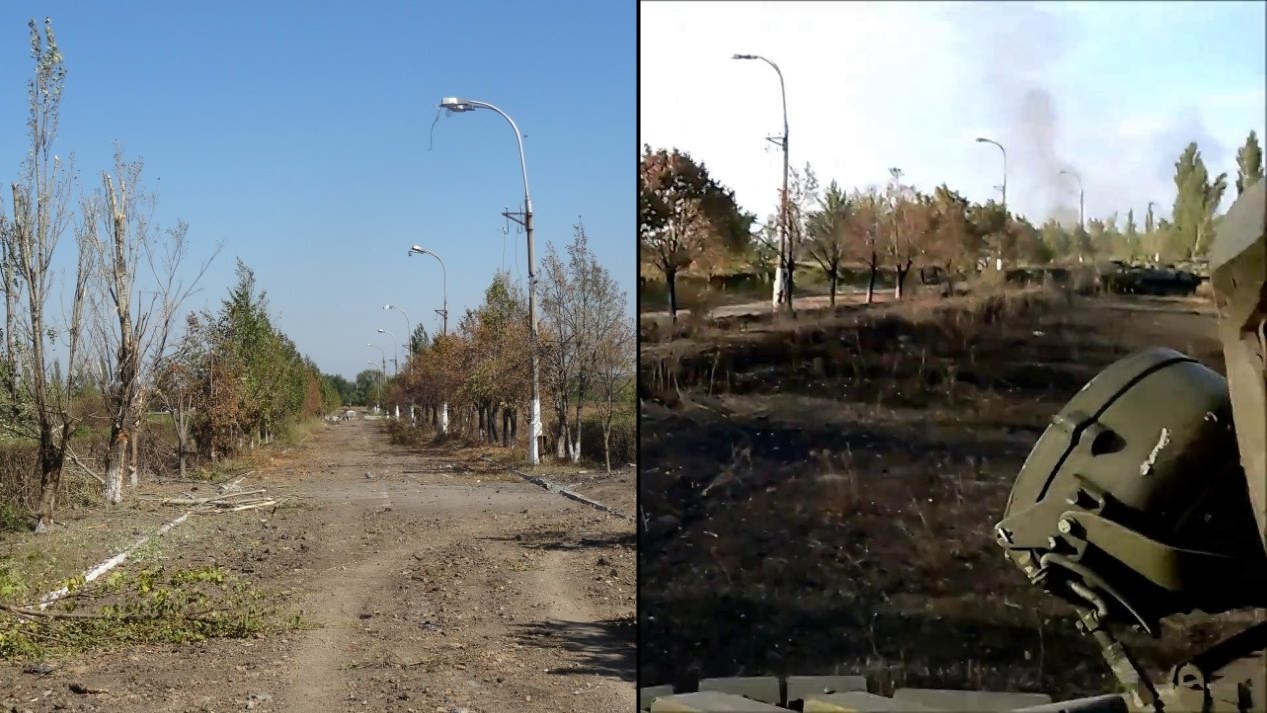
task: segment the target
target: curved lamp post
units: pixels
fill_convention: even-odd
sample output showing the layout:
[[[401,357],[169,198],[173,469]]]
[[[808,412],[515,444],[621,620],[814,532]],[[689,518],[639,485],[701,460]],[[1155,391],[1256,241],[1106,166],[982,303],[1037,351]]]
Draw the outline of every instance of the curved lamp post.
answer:
[[[527,236],[528,285],[531,369],[532,373],[529,452],[530,463],[535,466],[539,463],[539,443],[542,433],[538,370],[537,325],[535,302],[535,274],[533,244],[532,208],[524,154],[522,135],[511,117],[495,106],[481,101],[451,97],[442,98],[439,106],[453,112],[467,112],[479,108],[491,110],[502,116],[511,126],[518,144],[524,188],[524,208],[522,219],[508,212],[505,215],[524,226]]]
[[[1002,203],[1005,217],[1007,213],[1007,166],[1006,151],[1002,144],[989,138],[979,137],[974,140],[980,143],[987,143],[992,144],[999,148],[1002,153],[1003,163]]]
[[[765,57],[753,54],[733,54],[732,60],[762,60],[775,70],[779,78],[782,100],[784,131],[782,137],[768,137],[769,141],[780,144],[783,155],[783,186],[781,204],[779,263],[776,272],[772,306],[776,306],[780,303],[785,304],[789,312],[793,309],[792,291],[793,287],[793,259],[788,232],[789,215],[788,210],[789,159],[788,152],[788,124],[785,87],[783,75],[777,64]]]
[[[385,353],[383,349],[371,343],[367,343],[366,346],[370,348],[374,348],[380,350],[381,360],[381,372],[385,378]],[[380,391],[379,400],[381,403],[381,383],[380,386]],[[380,403],[376,403],[375,409],[378,409]],[[372,361],[370,363],[372,366]]]
[[[393,339],[394,347],[393,376],[398,376],[398,358],[399,348],[398,338],[391,331],[380,328],[376,331],[381,334],[385,334],[389,336]]]
[[[407,337],[409,340],[409,355],[412,356],[414,351],[412,347],[413,343],[413,332],[410,319],[407,313],[404,309],[397,305],[385,304],[384,306],[384,310],[390,310],[394,309],[402,313],[405,318],[407,326]]]
[[[394,378],[398,376],[398,368],[399,340],[391,331],[379,328],[378,332],[392,337],[394,345],[393,374]],[[399,421],[399,404],[394,404],[394,418]]]
[[[1061,175],[1071,176],[1077,180],[1079,187],[1079,225],[1085,232],[1084,205],[1084,190],[1082,178],[1077,172],[1069,170],[1062,169],[1057,172]]]
[[[992,144],[999,148],[1002,153],[1003,161],[1003,182],[1001,187],[1002,193],[1002,204],[1004,216],[1004,226],[1006,227],[1008,217],[1007,206],[1007,166],[1006,151],[1002,144],[989,138],[977,137],[975,142]],[[1003,260],[1001,254],[1001,249],[996,250],[996,269],[1001,271],[1003,268]]]
[[[442,317],[442,334],[447,334],[447,271],[442,259],[438,255],[431,251],[414,244],[406,255],[411,256],[414,254],[423,254],[432,256],[439,262],[442,269],[442,309],[434,311]]]

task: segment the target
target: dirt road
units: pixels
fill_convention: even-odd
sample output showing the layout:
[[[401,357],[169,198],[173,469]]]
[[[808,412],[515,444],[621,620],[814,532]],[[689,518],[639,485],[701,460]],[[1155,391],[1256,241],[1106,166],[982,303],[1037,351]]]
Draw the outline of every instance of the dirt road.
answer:
[[[631,710],[634,706],[634,524],[547,492],[503,471],[470,468],[434,452],[421,453],[390,444],[376,422],[355,421],[326,427],[243,484],[284,494],[292,505],[275,510],[201,516],[170,533],[164,564],[188,566],[216,563],[276,595],[275,603],[285,613],[302,612],[303,628],[274,636],[100,653],[58,662],[50,674],[25,673],[19,664],[0,666],[0,703],[4,710],[195,711],[568,711]],[[72,694],[72,684],[106,693]],[[632,475],[626,475],[630,500],[633,495]]]

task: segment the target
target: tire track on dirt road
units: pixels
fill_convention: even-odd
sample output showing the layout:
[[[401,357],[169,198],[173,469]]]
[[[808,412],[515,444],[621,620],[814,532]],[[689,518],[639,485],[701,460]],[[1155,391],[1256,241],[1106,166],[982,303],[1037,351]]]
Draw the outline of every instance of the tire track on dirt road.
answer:
[[[322,515],[315,545],[323,550],[316,572],[300,587],[306,620],[318,626],[295,637],[287,684],[272,709],[293,711],[440,710],[498,711],[631,710],[634,706],[632,630],[615,629],[586,601],[586,591],[572,582],[592,554],[530,547],[521,538],[534,527],[561,526],[565,532],[620,522],[524,483],[489,482],[441,465],[433,458],[386,445],[372,423],[331,428],[331,444],[338,457],[301,489]]]
[[[536,573],[537,586],[534,590],[547,606],[547,622],[559,624],[575,633],[571,648],[589,660],[589,668],[606,671],[632,665],[632,647],[625,652],[602,631],[602,618],[570,581],[578,569],[576,560],[562,551],[547,552],[543,568]],[[637,704],[634,686],[609,673],[605,673],[591,690],[586,691],[587,703],[593,705],[592,710],[633,711]]]

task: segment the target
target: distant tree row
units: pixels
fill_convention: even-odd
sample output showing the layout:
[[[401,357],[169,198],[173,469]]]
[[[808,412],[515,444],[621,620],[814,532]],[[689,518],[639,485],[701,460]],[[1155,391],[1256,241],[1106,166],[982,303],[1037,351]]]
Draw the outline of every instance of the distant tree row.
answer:
[[[636,348],[632,321],[627,314],[626,296],[590,249],[584,226],[577,224],[565,258],[549,243],[543,260],[538,298],[541,317],[538,332],[539,369],[545,428],[543,446],[552,446],[557,459],[578,462],[582,456],[582,422],[587,416],[597,421],[603,443],[588,447],[592,457],[602,453],[610,469],[610,440],[616,422],[624,420],[632,427]],[[531,391],[530,339],[526,293],[505,272],[498,272],[487,289],[481,306],[466,311],[453,332],[428,338],[424,330],[413,339],[413,350],[400,376],[390,384],[387,400],[421,409],[433,426],[489,443],[508,446],[527,441],[525,431]]]
[[[1037,226],[1025,217],[1006,212],[998,202],[972,203],[944,183],[928,194],[902,182],[902,170],[893,167],[886,185],[847,190],[832,180],[824,188],[810,165],[792,173],[788,190],[788,233],[796,265],[809,260],[825,274],[833,303],[846,268],[865,267],[869,273],[866,301],[871,302],[878,272],[885,270],[894,276],[896,297],[901,298],[912,268],[936,267],[951,280],[967,276],[990,259],[1031,264],[1106,259],[1173,262],[1204,256],[1220,217],[1215,214],[1227,186],[1225,173],[1211,179],[1196,143],[1187,146],[1175,164],[1175,194],[1171,221],[1155,219],[1150,203],[1141,231],[1133,211],[1087,220],[1085,225],[1066,225],[1053,218]],[[778,218],[773,214],[762,224],[736,206],[732,192],[711,177],[705,166],[680,150],[654,150],[646,146],[639,167],[639,209],[640,273],[666,279],[671,313],[677,313],[676,276],[688,271],[706,272],[743,258],[753,272],[772,282],[778,258]],[[1263,176],[1262,151],[1252,130],[1237,155],[1238,173],[1235,184],[1238,194]]]

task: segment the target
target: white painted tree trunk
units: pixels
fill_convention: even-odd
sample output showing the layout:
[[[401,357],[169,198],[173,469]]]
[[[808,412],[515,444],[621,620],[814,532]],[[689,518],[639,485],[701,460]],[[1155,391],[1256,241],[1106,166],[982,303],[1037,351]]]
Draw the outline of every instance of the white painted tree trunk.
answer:
[[[579,463],[581,452],[581,429],[579,421],[576,428],[575,438],[571,439],[570,450],[570,459],[573,464]]]
[[[440,430],[442,434],[448,434],[449,421],[448,406],[447,401],[442,403],[440,418]]]
[[[126,433],[117,433],[110,445],[110,454],[104,475],[103,496],[107,503],[114,504],[120,503],[123,498],[123,476],[128,450],[128,439]]]

